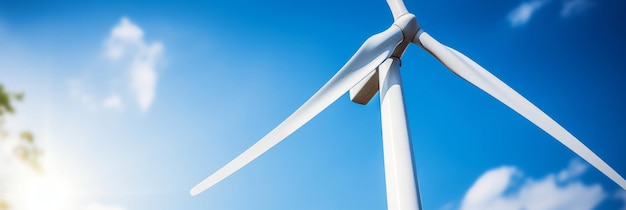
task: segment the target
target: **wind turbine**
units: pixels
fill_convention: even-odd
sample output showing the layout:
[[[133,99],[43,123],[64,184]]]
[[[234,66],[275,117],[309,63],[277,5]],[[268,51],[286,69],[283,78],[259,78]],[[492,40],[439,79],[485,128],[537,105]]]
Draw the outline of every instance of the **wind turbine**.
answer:
[[[439,42],[423,30],[418,24],[416,17],[407,10],[402,0],[386,0],[394,16],[394,23],[387,29],[368,38],[346,64],[320,89],[298,109],[265,136],[241,154],[191,189],[191,195],[196,195],[223,180],[280,142],[322,111],[349,90],[351,100],[364,105],[380,90],[380,94],[385,174],[388,209],[421,209],[421,203],[411,151],[411,145],[404,105],[399,69],[401,58],[408,46],[412,43],[424,49],[436,58],[455,74],[484,91],[509,107],[539,127],[596,168],[621,187],[626,190],[626,180],[580,141],[542,111],[506,84],[471,59],[459,52]]]

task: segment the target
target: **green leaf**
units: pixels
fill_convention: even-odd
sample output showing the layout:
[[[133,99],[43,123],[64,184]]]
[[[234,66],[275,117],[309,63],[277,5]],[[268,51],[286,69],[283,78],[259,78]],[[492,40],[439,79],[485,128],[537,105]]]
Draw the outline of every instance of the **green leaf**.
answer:
[[[25,95],[23,92],[18,92],[20,93],[16,93],[12,96],[18,101],[22,101]]]
[[[32,133],[28,131],[25,131],[20,134],[20,139],[21,139],[27,142],[32,144],[34,141],[34,137]]]

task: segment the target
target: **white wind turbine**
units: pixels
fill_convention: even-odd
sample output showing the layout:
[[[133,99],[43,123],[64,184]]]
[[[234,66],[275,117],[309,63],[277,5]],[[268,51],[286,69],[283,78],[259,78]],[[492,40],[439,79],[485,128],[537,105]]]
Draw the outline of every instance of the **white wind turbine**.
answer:
[[[386,0],[394,17],[394,23],[386,30],[367,39],[352,57],[330,80],[297,110],[260,140],[230,162],[191,189],[191,195],[196,195],[226,178],[283,140],[335,101],[346,92],[350,91],[351,100],[357,103],[365,104],[380,90],[385,175],[388,209],[421,209],[421,205],[412,157],[399,71],[401,57],[410,43],[414,43],[430,53],[454,73],[494,97],[539,127],[589,163],[626,190],[626,180],[575,137],[538,108],[514,90],[471,59],[459,52],[440,43],[420,28],[415,16],[408,12],[402,0]]]

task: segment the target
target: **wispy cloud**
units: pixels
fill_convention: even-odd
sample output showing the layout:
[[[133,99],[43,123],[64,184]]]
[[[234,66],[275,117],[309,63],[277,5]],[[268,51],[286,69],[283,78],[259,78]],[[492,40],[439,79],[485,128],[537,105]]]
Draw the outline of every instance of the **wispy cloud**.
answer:
[[[103,51],[107,61],[105,64],[110,64],[110,66],[105,65],[86,71],[80,76],[69,80],[68,85],[72,96],[77,99],[90,110],[104,109],[121,111],[125,103],[124,101],[130,99],[134,100],[142,112],[146,112],[152,104],[155,98],[158,79],[157,67],[162,59],[164,52],[164,46],[160,41],[148,42],[144,38],[145,33],[138,25],[132,22],[129,18],[123,17],[118,23],[113,26],[108,37],[104,41]]]
[[[70,95],[75,98],[78,99],[81,104],[86,107],[90,110],[94,110],[98,108],[98,106],[96,100],[92,94],[90,94],[86,91],[85,90],[85,86],[83,80],[85,79],[81,78],[72,78],[67,81],[67,84],[69,88]]]
[[[564,0],[560,1],[542,0],[535,0],[528,2],[524,2],[519,5],[508,14],[507,19],[511,27],[518,27],[526,25],[535,14],[546,5],[553,2],[561,2],[560,16],[565,19],[585,12],[594,6],[596,4],[591,0]]]
[[[546,2],[544,1],[534,1],[530,2],[525,2],[519,5],[519,6],[509,13],[508,18],[509,22],[512,27],[516,27],[521,26],[526,24],[536,12],[538,10],[544,6]]]
[[[561,182],[565,182],[573,179],[580,176],[582,174],[587,170],[588,166],[588,165],[576,159],[575,159],[571,161],[570,160],[569,166],[565,169],[559,172],[558,177],[557,175],[557,180]]]
[[[103,102],[102,103],[102,107],[109,109],[117,110],[121,110],[122,106],[122,102],[120,96],[116,94],[113,94],[106,98],[105,98]]]
[[[592,1],[588,0],[565,0],[561,11],[561,17],[566,18],[579,14],[583,13],[584,12],[591,8],[594,4]]]
[[[606,194],[599,184],[586,185],[576,180],[588,167],[584,164],[577,160],[573,160],[567,168],[557,173],[552,173],[541,179],[537,180],[525,176],[522,171],[515,167],[505,166],[490,170],[484,173],[473,185],[467,192],[461,204],[461,209],[466,210],[512,209],[514,210],[529,209],[541,210],[548,209],[592,209],[606,198]]]
[[[622,200],[624,205],[623,206],[621,209],[622,210],[626,210],[626,191],[622,190],[618,190],[615,195],[618,199]]]
[[[156,69],[157,62],[163,53],[164,49],[163,44],[157,41],[148,44],[144,39],[144,33],[142,29],[125,17],[112,29],[110,36],[106,42],[106,51],[109,58],[115,61],[126,59],[130,59],[128,67],[131,81],[130,86],[133,94],[142,111],[146,111],[151,105],[155,97],[156,88],[158,75]]]

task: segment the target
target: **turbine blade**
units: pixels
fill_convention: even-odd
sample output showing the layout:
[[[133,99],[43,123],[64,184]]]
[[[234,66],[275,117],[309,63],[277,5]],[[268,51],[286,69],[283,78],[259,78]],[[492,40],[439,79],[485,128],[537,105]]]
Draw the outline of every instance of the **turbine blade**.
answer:
[[[191,189],[190,194],[196,195],[214,185],[235,172],[274,146],[299,128],[322,111],[365,77],[391,55],[396,46],[404,39],[401,30],[396,26],[391,26],[390,28],[367,39],[347,63],[319,90],[299,108],[269,133],[237,157],[210,176]]]
[[[440,43],[425,32],[419,32],[418,36],[414,38],[413,42],[423,47],[439,60],[454,73],[474,85],[486,92],[512,109],[536,125],[588,162],[624,189],[626,190],[626,181],[618,173],[575,137],[555,121],[533,104],[492,74],[475,62],[461,53]]]
[[[404,4],[403,0],[387,0],[387,2],[392,12],[392,14],[394,18],[394,20],[396,20],[401,16],[408,13],[408,11],[405,5]]]

